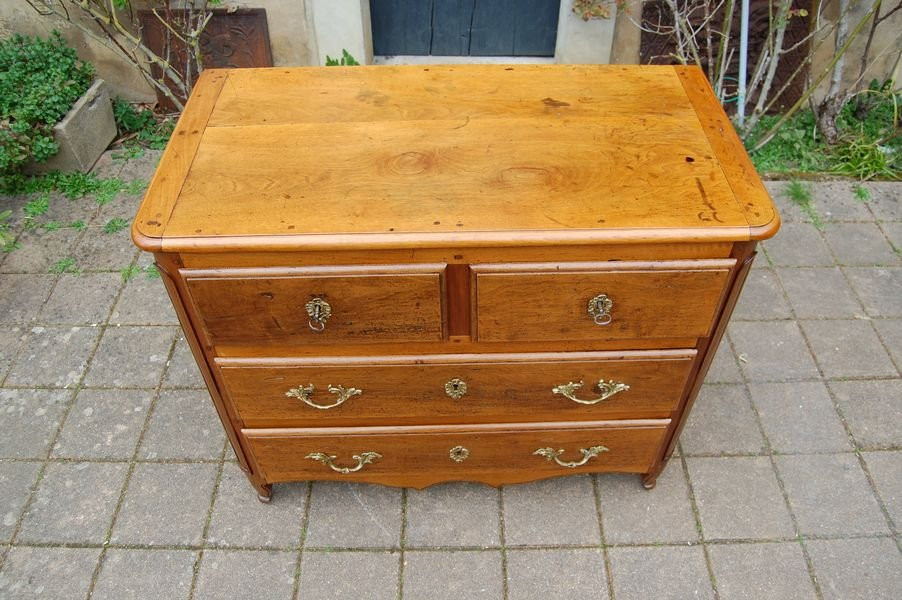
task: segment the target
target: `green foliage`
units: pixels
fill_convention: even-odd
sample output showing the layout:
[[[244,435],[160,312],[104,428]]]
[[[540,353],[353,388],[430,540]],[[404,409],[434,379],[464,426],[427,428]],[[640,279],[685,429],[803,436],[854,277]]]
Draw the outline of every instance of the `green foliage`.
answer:
[[[61,223],[57,221],[50,221],[40,226],[41,228],[48,232],[52,232],[58,230],[62,227]]]
[[[135,180],[127,183],[123,180],[115,177],[111,178],[102,178],[90,173],[73,172],[67,173],[53,172],[45,175],[26,177],[20,175],[7,177],[0,187],[0,193],[27,195],[37,193],[48,193],[55,190],[70,200],[77,200],[91,195],[98,204],[105,204],[115,198],[117,194],[124,191],[134,195],[136,190],[141,190],[147,183],[142,180]]]
[[[809,110],[798,112],[781,127],[774,139],[758,151],[751,153],[751,157],[757,169],[762,172],[790,173],[795,172],[820,172],[828,169],[828,161],[824,151],[826,147],[819,139],[814,114]],[[768,115],[761,118],[754,132],[748,138],[746,147],[753,148],[759,136],[770,129],[779,119],[780,115]]]
[[[123,281],[127,282],[139,273],[141,272],[141,268],[136,265],[131,265],[120,270]]]
[[[41,226],[46,229],[53,228],[53,224],[40,224],[37,219],[46,214],[49,208],[50,192],[56,192],[73,201],[91,197],[99,205],[107,204],[123,192],[133,195],[139,195],[148,183],[143,180],[134,180],[128,183],[118,178],[102,178],[90,173],[86,174],[78,172],[66,173],[52,172],[38,176],[26,176],[20,173],[12,174],[0,178],[0,194],[30,196],[22,208],[25,218],[25,226],[30,229]],[[66,226],[82,230],[86,225],[81,221],[76,221]]]
[[[34,219],[45,214],[49,208],[49,193],[43,192],[25,204],[23,211],[28,219]]]
[[[77,267],[75,259],[71,257],[64,257],[51,266],[49,271],[50,273],[59,274],[65,273],[80,274],[81,270]]]
[[[12,214],[12,210],[7,210],[0,212],[0,251],[7,253],[18,247],[16,241],[15,237],[10,230],[10,224],[8,220]]]
[[[157,279],[161,277],[161,274],[155,264],[151,264],[146,267],[142,269],[142,268],[136,265],[131,265],[120,270],[123,280],[127,282],[135,277],[139,274],[144,273],[147,279]]]
[[[100,185],[100,181],[98,177],[90,173],[73,172],[71,173],[63,173],[58,175],[54,187],[58,191],[70,200],[74,200],[82,198],[96,191]]]
[[[117,196],[119,192],[125,189],[127,185],[124,181],[118,178],[109,178],[107,179],[100,179],[94,194],[94,199],[96,203],[102,206],[112,201]]]
[[[855,177],[861,180],[867,180],[879,177],[894,179],[899,179],[902,171],[894,170],[892,163],[892,153],[875,141],[870,141],[865,138],[859,139],[853,138],[838,144],[832,154],[836,164],[829,170],[833,173],[846,176]]]
[[[332,58],[327,55],[326,57],[325,66],[359,66],[360,63],[345,49],[342,49],[342,56],[340,58]]]
[[[822,222],[820,217],[813,205],[811,195],[811,190],[809,185],[793,180],[788,183],[785,190],[786,194],[792,202],[799,206],[802,211],[818,229],[822,228]]]
[[[128,183],[123,189],[123,190],[127,195],[136,196],[143,194],[149,183],[148,181],[140,179],[135,179]]]
[[[134,143],[126,147],[126,152],[133,154],[143,146],[155,149],[163,149],[168,141],[174,128],[174,121],[170,119],[158,119],[152,111],[146,108],[138,110],[131,104],[120,98],[116,98],[113,102],[113,112],[121,136],[131,136]]]
[[[809,186],[798,181],[794,180],[788,183],[785,191],[788,197],[795,203],[800,205],[812,202],[811,201],[811,191]]]
[[[112,157],[114,161],[126,161],[139,158],[144,155],[144,148],[136,144],[123,145],[119,151],[113,153]]]
[[[128,220],[121,218],[117,217],[111,219],[105,224],[103,228],[104,232],[108,234],[112,234],[120,231],[126,228],[129,224]]]
[[[53,138],[52,127],[65,115],[75,102],[90,86],[93,79],[93,67],[79,60],[74,50],[67,46],[55,30],[49,39],[33,38],[16,34],[6,40],[0,41],[0,174],[13,173],[32,160],[39,162],[45,161],[59,150]]]
[[[860,92],[850,101],[845,104],[838,117],[837,123],[841,130],[857,133],[868,140],[885,140],[894,135],[899,136],[899,105],[902,98],[902,90],[893,90],[893,80],[888,80],[881,84],[874,80],[867,89]],[[895,147],[901,145],[900,140],[896,140]]]
[[[858,201],[863,202],[867,202],[870,198],[870,191],[865,187],[859,184],[858,184],[853,187],[853,192],[854,196]]]
[[[83,231],[86,227],[86,223],[82,220],[75,220],[67,225],[77,231]]]
[[[130,103],[118,97],[113,100],[113,110],[115,119],[118,127],[121,134],[125,134],[137,132],[156,125],[156,121],[152,112],[146,108],[139,111]]]
[[[829,146],[819,135],[814,115],[811,110],[799,111],[781,127],[774,139],[757,151],[751,153],[751,157],[758,171],[769,173],[827,172],[856,177],[863,180],[875,178],[897,179],[902,177],[902,137],[899,126],[900,102],[902,95],[899,90],[892,90],[890,82],[880,85],[873,81],[870,87],[844,105],[837,122],[842,140],[834,147]],[[780,116],[763,116],[755,129],[746,141],[747,147],[752,148],[762,134],[770,129]]]

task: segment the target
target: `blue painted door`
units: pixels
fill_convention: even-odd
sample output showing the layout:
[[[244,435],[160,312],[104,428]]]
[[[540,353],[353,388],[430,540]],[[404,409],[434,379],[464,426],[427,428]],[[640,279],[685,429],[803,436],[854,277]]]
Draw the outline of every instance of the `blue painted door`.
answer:
[[[554,56],[560,0],[370,0],[374,53],[378,55],[529,56]]]

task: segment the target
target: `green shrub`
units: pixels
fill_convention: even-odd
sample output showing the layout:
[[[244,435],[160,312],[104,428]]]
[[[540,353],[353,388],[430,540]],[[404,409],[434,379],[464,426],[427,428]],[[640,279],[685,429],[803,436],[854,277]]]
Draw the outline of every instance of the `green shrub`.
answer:
[[[759,150],[749,153],[759,171],[770,173],[832,173],[855,177],[864,180],[875,178],[898,179],[902,176],[902,136],[899,129],[902,95],[890,81],[881,84],[874,81],[867,90],[863,90],[844,105],[837,120],[841,137],[837,144],[830,146],[819,136],[815,116],[811,110],[801,110],[786,122],[771,141]],[[756,129],[747,141],[747,147],[753,148],[758,137],[769,129],[779,119],[779,115],[768,115],[761,118]]]
[[[75,102],[90,87],[93,77],[93,66],[79,60],[74,50],[66,45],[57,31],[48,39],[27,37],[18,34],[0,43],[0,173],[11,173],[20,169],[22,165],[33,160],[39,162],[45,161],[59,150],[53,138],[53,126],[65,115]]]
[[[118,129],[121,136],[128,136],[132,134],[133,140],[144,146],[156,149],[163,149],[170,138],[175,123],[173,119],[164,119],[159,121],[152,111],[146,108],[138,110],[130,103],[120,98],[115,98],[113,102],[113,110]]]

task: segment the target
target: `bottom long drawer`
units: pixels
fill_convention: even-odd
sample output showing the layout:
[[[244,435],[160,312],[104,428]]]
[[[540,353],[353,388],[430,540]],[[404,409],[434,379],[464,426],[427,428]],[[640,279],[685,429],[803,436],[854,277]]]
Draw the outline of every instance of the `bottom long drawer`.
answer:
[[[304,480],[348,480],[420,488],[444,481],[479,481],[493,485],[516,483],[581,472],[647,472],[651,467],[670,420],[636,420],[626,421],[503,424],[474,426],[284,429],[246,429],[242,431],[253,457],[265,480],[270,483]]]

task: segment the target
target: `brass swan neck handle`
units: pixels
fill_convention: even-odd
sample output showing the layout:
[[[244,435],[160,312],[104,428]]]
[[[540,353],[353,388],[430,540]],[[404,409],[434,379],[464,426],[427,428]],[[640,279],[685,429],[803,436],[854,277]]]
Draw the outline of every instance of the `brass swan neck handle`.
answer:
[[[312,397],[315,391],[315,386],[312,384],[289,389],[285,394],[286,397],[293,397],[316,409],[328,409],[336,407],[342,404],[352,397],[362,394],[362,390],[352,387],[346,388],[342,386],[336,386],[328,385],[327,388],[330,393],[336,394],[337,398],[335,401],[329,404],[318,404],[313,401]]]
[[[337,455],[331,455],[321,452],[314,452],[306,455],[304,458],[319,461],[326,465],[334,471],[343,474],[347,474],[359,471],[366,465],[384,457],[380,454],[372,451],[367,451],[351,456],[358,463],[353,467],[342,467],[338,466],[333,462],[337,459]]]
[[[619,393],[630,389],[629,385],[611,380],[607,382],[600,378],[597,385],[597,388],[601,395],[596,398],[584,400],[576,397],[575,393],[584,386],[583,381],[575,382],[571,382],[552,388],[552,393],[562,395],[570,400],[580,404],[591,405],[604,401]]]
[[[580,461],[563,461],[558,457],[565,452],[563,449],[556,450],[550,447],[540,448],[534,451],[532,455],[537,455],[545,457],[549,461],[555,461],[559,466],[572,469],[585,465],[591,459],[603,452],[609,452],[608,448],[602,445],[598,445],[587,448],[582,448],[579,450],[583,457]]]

